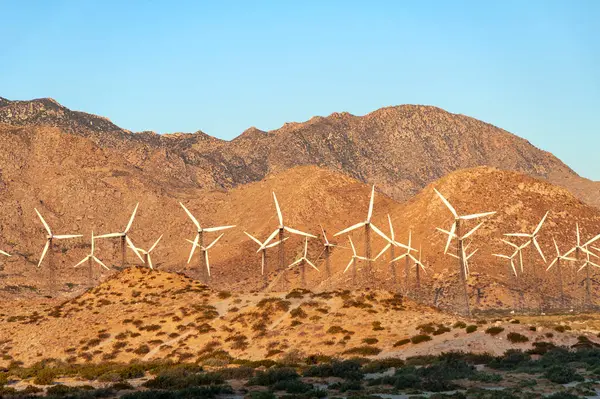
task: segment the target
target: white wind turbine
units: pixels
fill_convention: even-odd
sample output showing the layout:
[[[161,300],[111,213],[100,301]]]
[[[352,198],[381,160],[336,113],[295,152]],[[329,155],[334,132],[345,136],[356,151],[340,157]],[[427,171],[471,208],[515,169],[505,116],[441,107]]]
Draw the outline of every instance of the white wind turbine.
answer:
[[[236,227],[235,225],[231,225],[221,226],[214,227],[202,228],[199,222],[187,208],[180,202],[181,206],[192,221],[196,228],[197,232],[192,245],[188,260],[188,265],[191,261],[196,247],[201,249],[204,248],[204,233],[215,232],[230,229]],[[207,272],[209,271],[209,267],[206,263],[207,256],[202,249],[199,259],[199,268],[202,273],[206,267]],[[208,274],[208,278],[210,278],[210,274]]]
[[[267,250],[276,246],[280,244],[280,240],[273,243],[269,244],[265,241],[264,243],[257,239],[257,238],[246,232],[244,232],[247,236],[259,245],[259,249],[256,251],[261,253],[261,275],[266,275],[265,273],[267,266]],[[288,240],[287,236],[283,241]]]
[[[299,264],[300,265],[301,281],[302,287],[306,287],[305,270],[305,264],[308,264],[320,273],[320,270],[307,258],[308,252],[308,237],[306,237],[305,240],[303,255],[298,259],[288,266],[288,270]]]
[[[109,238],[120,238],[121,250],[121,267],[126,267],[126,249],[128,245],[131,248],[135,248],[132,243],[128,235],[129,231],[131,228],[137,211],[139,206],[139,201],[135,207],[129,220],[124,231],[120,232],[101,235],[95,237],[96,239]],[[137,255],[137,251],[133,250],[135,251]]]
[[[51,230],[49,226],[41,215],[39,211],[34,208],[44,227],[47,232],[46,243],[44,247],[37,266],[40,267],[47,253],[48,253],[48,258],[49,285],[50,289],[54,289],[56,281],[55,280],[55,266],[54,268],[52,245],[54,239],[68,239],[82,237],[82,235],[54,235]]]
[[[209,259],[209,250],[223,237],[224,233],[222,233],[207,246],[201,246],[197,243],[195,241],[187,240],[188,242],[192,243],[193,247],[198,247],[203,257],[206,268],[208,279],[212,278],[211,277],[211,273]]]
[[[131,247],[142,260],[144,264],[148,265],[151,270],[155,270],[154,269],[151,257],[151,253],[157,246],[161,239],[162,239],[163,235],[161,235],[156,241],[150,248],[150,249],[146,251],[146,250],[133,246],[133,243],[130,244]]]
[[[375,190],[375,186],[372,186],[372,189],[369,204],[367,219],[364,221],[351,226],[335,234],[334,233],[334,237],[350,232],[359,228],[364,227],[365,229],[365,256],[358,259],[362,259],[366,262],[367,266],[366,270],[370,273],[371,271],[371,261],[372,263],[371,254],[371,230],[389,242],[390,240],[384,233],[371,222],[372,218],[373,211]]]
[[[358,260],[369,261],[369,259],[365,257],[357,255],[356,249],[352,240],[350,236],[348,236],[348,237],[351,247],[353,254],[351,259],[346,268],[345,268],[343,273],[345,273],[350,269],[348,268],[352,267],[352,283],[355,284],[356,282],[357,269],[356,262]]]
[[[553,237],[553,241],[556,251],[556,256],[552,262],[549,265],[545,271],[549,271],[556,264],[557,275],[559,280],[559,286],[561,298],[561,302],[563,307],[565,306],[565,298],[563,284],[562,272],[561,265],[561,261],[569,261],[576,262],[577,260],[561,254],[555,239]]]
[[[600,238],[599,234],[583,244],[581,242],[581,237],[579,225],[580,224],[576,223],[576,245],[564,255],[569,256],[570,254],[575,253],[575,258],[578,262],[580,260],[580,256],[582,252],[586,254],[586,260],[582,267],[578,271],[583,270],[581,269],[586,268],[585,289],[584,308],[588,306],[592,303],[591,292],[591,279],[589,265],[594,265],[596,264],[590,261],[590,256],[598,258],[598,255],[588,250],[588,247]]]
[[[73,267],[76,268],[88,261],[88,278],[91,286],[93,283],[93,263],[95,262],[106,269],[106,270],[110,270],[102,261],[95,256],[95,238],[92,230],[91,237],[91,249],[90,253],[77,264]]]
[[[277,229],[270,235],[263,245],[263,246],[267,244],[278,235],[279,247],[279,268],[283,271],[285,268],[285,256],[284,237],[285,231],[288,231],[289,233],[312,238],[317,238],[316,236],[290,227],[284,224],[284,219],[276,196],[273,191],[273,197],[276,209],[279,225]]]
[[[390,256],[390,265],[394,264],[401,259],[405,259],[405,271],[404,275],[405,289],[405,294],[408,295],[410,284],[409,285],[410,262],[411,259],[417,265],[424,269],[424,267],[421,263],[419,259],[412,255],[412,252],[419,252],[414,248],[412,248],[412,231],[409,230],[408,244],[406,245],[400,243],[394,240],[388,241],[389,248],[387,246],[377,255],[376,259],[388,248],[392,249],[395,246],[405,249],[407,251],[397,257]]]
[[[546,219],[549,214],[549,211],[547,211],[532,233],[512,233],[504,234],[505,236],[514,237],[519,237],[526,238],[532,242],[537,250],[544,263],[546,263],[546,259],[537,239],[537,237]]]
[[[409,246],[400,243],[395,240],[395,234],[393,226],[390,215],[387,214],[390,231],[390,237],[384,237],[387,243],[377,256],[374,259],[375,261],[381,256],[389,249],[391,262],[390,263],[390,268],[392,275],[392,279],[395,287],[397,283],[397,276],[395,257],[395,248],[398,247],[409,250],[410,248],[410,242]],[[410,235],[408,240],[410,241]]]
[[[447,231],[437,228],[448,235],[448,239],[446,245],[444,253],[447,253],[448,249],[453,238],[457,238],[458,243],[456,256],[459,260],[459,269],[462,285],[463,283],[463,293],[466,313],[470,316],[470,312],[469,299],[467,289],[467,261],[463,245],[463,241],[475,232],[481,225],[481,223],[466,234],[462,235],[462,222],[465,221],[477,219],[495,214],[497,212],[487,212],[460,216],[455,209],[450,203],[438,190],[434,188],[435,192],[450,211],[454,217],[454,222],[451,227],[450,231]]]

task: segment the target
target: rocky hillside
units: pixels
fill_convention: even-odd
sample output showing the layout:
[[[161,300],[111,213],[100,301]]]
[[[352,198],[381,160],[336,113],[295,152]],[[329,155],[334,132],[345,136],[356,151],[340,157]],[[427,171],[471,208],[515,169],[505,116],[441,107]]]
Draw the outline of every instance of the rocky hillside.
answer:
[[[436,107],[407,105],[383,108],[361,117],[345,113],[334,113],[327,117],[315,117],[304,123],[287,123],[279,129],[266,132],[251,127],[232,141],[218,140],[203,133],[158,135],[151,132],[133,133],[119,128],[104,118],[70,110],[50,99],[26,101],[9,101],[3,98],[0,102],[0,123],[7,125],[0,132],[17,130],[19,135],[39,135],[52,126],[62,133],[82,136],[109,153],[112,161],[126,165],[159,184],[211,189],[230,188],[264,178],[268,174],[301,165],[315,165],[343,173],[365,183],[376,183],[383,193],[399,201],[408,199],[429,183],[455,170],[483,165],[522,172],[565,187],[590,204],[600,205],[600,191],[597,184],[580,177],[553,155],[538,149],[525,140],[494,126],[463,115],[452,114]]]

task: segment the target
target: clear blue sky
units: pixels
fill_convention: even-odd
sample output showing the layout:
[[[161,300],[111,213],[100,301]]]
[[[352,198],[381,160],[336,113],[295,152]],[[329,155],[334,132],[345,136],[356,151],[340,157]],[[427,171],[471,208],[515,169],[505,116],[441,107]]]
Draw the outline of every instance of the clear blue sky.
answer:
[[[299,121],[341,110],[361,115],[384,106],[411,103],[435,105],[450,111],[473,116],[506,129],[557,155],[582,175],[600,181],[600,1],[380,1],[172,1],[56,1],[0,0],[0,96],[12,99],[51,97],[70,108],[106,116],[125,129],[164,132],[201,130],[219,138],[231,139],[252,125],[264,130],[276,129],[287,121]]]

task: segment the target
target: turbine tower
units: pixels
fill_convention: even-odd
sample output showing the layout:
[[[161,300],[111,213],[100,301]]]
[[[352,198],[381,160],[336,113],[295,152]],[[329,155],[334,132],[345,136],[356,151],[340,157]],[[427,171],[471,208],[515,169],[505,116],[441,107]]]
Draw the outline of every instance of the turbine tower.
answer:
[[[475,232],[482,224],[482,222],[466,234],[462,236],[462,222],[465,221],[477,219],[495,214],[497,212],[487,212],[475,214],[460,216],[455,209],[450,203],[438,190],[434,188],[435,192],[450,211],[454,217],[454,221],[449,232],[438,228],[440,230],[448,234],[448,238],[444,253],[447,253],[448,249],[453,238],[457,238],[458,240],[456,257],[458,257],[459,263],[459,270],[461,281],[463,288],[464,304],[467,316],[471,315],[469,302],[469,298],[467,290],[467,262],[463,245],[463,241]]]
[[[75,238],[82,237],[82,235],[54,235],[51,230],[49,226],[44,219],[38,210],[34,208],[34,209],[42,223],[47,233],[46,239],[46,243],[44,247],[37,266],[40,267],[47,253],[48,253],[49,277],[49,284],[52,290],[55,288],[55,269],[54,267],[52,246],[54,238],[58,240]]]
[[[279,247],[279,270],[285,270],[285,253],[284,238],[285,231],[288,231],[289,233],[312,238],[317,238],[316,236],[290,227],[284,224],[284,219],[276,196],[273,191],[273,197],[276,209],[279,225],[277,229],[273,232],[265,242],[265,243],[269,243],[277,234],[279,235],[278,240],[280,244]]]
[[[128,245],[131,248],[135,248],[129,238],[128,233],[131,228],[136,214],[139,206],[139,201],[135,207],[127,225],[124,231],[115,233],[111,233],[102,235],[95,237],[96,239],[109,238],[120,238],[121,250],[121,267],[124,268],[126,267],[126,249]]]
[[[276,246],[280,244],[280,240],[270,244],[268,244],[266,240],[264,243],[259,240],[250,234],[246,232],[244,232],[247,236],[259,245],[259,249],[256,251],[261,253],[261,275],[265,276],[265,280],[268,273],[267,266],[267,250]],[[288,240],[287,236],[283,241]]]
[[[337,245],[330,243],[328,239],[325,231],[322,225],[321,224],[321,228],[323,236],[324,241],[323,245],[324,247],[323,252],[325,260],[326,273],[326,277],[327,279],[331,278],[332,273],[331,270],[331,262],[330,258],[332,250],[332,248],[336,247]]]
[[[76,268],[88,261],[88,278],[90,286],[93,286],[93,264],[94,262],[105,268],[106,270],[110,270],[102,261],[95,256],[95,238],[92,230],[91,237],[91,250],[89,254],[73,267]]]
[[[556,264],[557,275],[559,280],[559,287],[561,299],[561,303],[564,309],[565,305],[565,296],[564,292],[562,275],[561,264],[561,260],[567,261],[571,261],[576,262],[576,259],[568,257],[565,255],[561,255],[561,254],[555,239],[553,237],[553,241],[556,251],[556,256],[547,268],[546,271],[549,271]]]
[[[138,255],[142,260],[143,263],[147,265],[152,270],[154,270],[153,264],[152,262],[151,253],[157,246],[161,239],[162,239],[163,235],[161,235],[151,247],[147,251],[140,248],[132,247],[132,248]]]
[[[343,230],[335,234],[334,233],[334,237],[347,233],[359,228],[364,227],[365,231],[365,257],[358,258],[365,261],[367,266],[366,269],[367,273],[372,274],[371,242],[371,230],[389,242],[390,240],[384,233],[371,222],[373,211],[374,199],[375,191],[375,187],[373,184],[371,193],[367,217],[365,221],[358,223]]]
[[[214,240],[207,246],[201,246],[197,243],[195,241],[187,240],[188,242],[192,243],[193,247],[198,247],[200,250],[202,257],[203,255],[205,266],[206,264],[206,270],[208,278],[209,281],[211,277],[211,273],[209,259],[209,250],[223,237],[224,233],[222,233]],[[191,256],[190,259],[191,261]]]
[[[319,272],[321,271],[307,258],[308,252],[308,237],[305,238],[304,250],[303,255],[298,259],[288,266],[288,269],[290,269],[296,265],[300,265],[301,280],[301,284],[304,289],[306,287],[305,266],[306,263],[312,267]],[[284,281],[285,283],[285,278]]]
[[[236,227],[235,225],[219,226],[216,227],[202,228],[199,222],[187,208],[180,202],[181,207],[182,207],[195,226],[197,231],[194,241],[193,241],[187,264],[190,264],[195,251],[196,247],[200,248],[204,248],[204,233],[215,232],[230,229]],[[206,283],[210,278],[210,274],[206,275],[204,273],[205,267],[206,269],[207,273],[209,269],[206,263],[206,257],[203,250],[199,257],[199,270],[203,279]]]

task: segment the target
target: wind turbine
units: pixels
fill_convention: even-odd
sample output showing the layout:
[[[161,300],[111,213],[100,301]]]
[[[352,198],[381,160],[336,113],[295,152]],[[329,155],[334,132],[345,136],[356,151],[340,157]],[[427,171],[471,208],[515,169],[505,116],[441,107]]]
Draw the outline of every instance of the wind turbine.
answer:
[[[181,206],[192,221],[197,229],[197,233],[193,242],[192,241],[192,245],[188,260],[188,265],[191,261],[196,247],[201,249],[204,248],[204,233],[215,232],[230,229],[237,226],[233,225],[221,226],[214,227],[202,228],[199,222],[187,208],[180,202]],[[209,266],[205,263],[207,258],[204,253],[201,253],[199,259],[199,269],[202,274],[206,266],[207,273],[209,271]],[[210,272],[207,277],[210,278]]]
[[[463,241],[475,232],[482,224],[482,222],[466,234],[462,235],[462,222],[464,221],[473,220],[492,215],[497,212],[487,212],[460,216],[455,209],[450,203],[438,190],[434,188],[435,192],[450,211],[454,217],[454,221],[449,232],[438,228],[441,231],[448,234],[448,238],[444,253],[447,253],[451,242],[453,238],[457,238],[458,243],[456,256],[459,261],[459,269],[461,280],[463,287],[463,293],[466,313],[470,316],[469,296],[467,290],[467,259],[465,259],[465,253],[463,245]]]
[[[356,282],[357,269],[356,265],[356,261],[357,259],[365,261],[366,261],[370,260],[365,257],[357,255],[356,249],[352,240],[350,236],[348,236],[348,237],[351,247],[353,254],[351,259],[346,268],[345,268],[343,274],[344,272],[345,274],[352,265],[352,283],[355,284]]]
[[[371,250],[371,230],[389,242],[390,240],[384,233],[371,222],[373,211],[375,190],[375,186],[373,184],[372,188],[368,210],[367,219],[364,221],[351,226],[335,234],[334,233],[334,237],[347,233],[359,228],[364,227],[365,229],[365,256],[361,258],[366,262],[367,266],[367,273],[372,271],[371,265],[372,267]]]
[[[273,197],[276,209],[279,224],[278,228],[274,231],[264,243],[269,243],[278,233],[279,249],[279,259],[280,263],[279,268],[283,271],[285,268],[285,259],[284,234],[287,230],[289,233],[312,238],[317,238],[316,236],[290,227],[284,224],[284,219],[276,196],[273,191]]]
[[[154,270],[152,261],[151,257],[151,253],[156,247],[162,238],[162,234],[151,247],[148,251],[136,247],[131,244],[131,246],[134,251],[142,260],[144,264],[148,265],[151,270]]]
[[[128,235],[129,231],[131,228],[136,214],[139,206],[139,201],[135,207],[129,220],[124,231],[115,233],[111,233],[102,235],[95,237],[96,239],[109,238],[120,238],[121,250],[121,259],[122,257],[121,267],[126,267],[126,249],[128,245],[131,248],[135,248],[132,243]],[[138,252],[134,250],[134,252]]]
[[[266,276],[265,272],[267,267],[266,258],[267,254],[267,250],[276,246],[280,244],[280,240],[273,243],[269,244],[265,241],[264,243],[259,240],[250,234],[246,232],[244,232],[246,235],[259,245],[259,249],[256,251],[261,253],[261,274]],[[288,240],[287,236],[283,241]]]
[[[93,285],[93,263],[95,262],[106,269],[106,270],[110,270],[102,261],[95,256],[95,238],[92,230],[91,237],[91,250],[89,254],[77,264],[73,267],[76,268],[86,262],[88,262],[88,277],[90,285]]]
[[[561,298],[561,302],[563,307],[565,306],[565,296],[564,294],[563,283],[561,265],[561,260],[568,261],[572,261],[576,262],[577,260],[573,258],[570,258],[565,255],[561,255],[561,254],[555,239],[553,237],[553,241],[556,251],[557,255],[547,268],[546,271],[549,271],[556,264],[557,275],[559,279],[559,286]]]
[[[585,243],[581,245],[581,237],[579,225],[580,224],[576,223],[576,245],[564,255],[568,256],[574,252],[576,260],[579,261],[582,252],[587,255],[587,259],[583,265],[579,270],[586,268],[585,289],[584,308],[592,304],[591,293],[591,287],[590,268],[585,266],[592,265],[596,265],[590,261],[590,256],[599,257],[595,253],[591,252],[586,248],[592,244],[600,238],[600,234],[594,237]]]
[[[305,270],[305,263],[307,263],[316,270],[319,272],[321,271],[307,258],[308,252],[308,237],[305,238],[304,250],[303,255],[298,259],[288,266],[288,269],[290,269],[299,263],[300,267],[301,277],[301,281],[302,287],[306,287]]]
[[[549,214],[549,211],[547,211],[532,233],[512,233],[504,234],[505,236],[514,237],[521,237],[529,239],[533,243],[544,263],[546,263],[546,259],[537,239],[537,237],[546,219]]]
[[[200,245],[194,241],[188,240],[187,241],[193,244],[193,247],[198,247],[200,250],[205,262],[208,279],[212,278],[211,277],[211,274],[209,260],[209,256],[208,251],[223,237],[224,233],[222,233],[206,247]]]
[[[37,266],[40,267],[47,253],[49,258],[48,262],[49,266],[49,282],[51,287],[54,288],[55,280],[55,271],[52,256],[52,246],[54,238],[59,240],[75,238],[82,237],[82,235],[54,235],[51,230],[49,226],[44,219],[38,210],[34,208],[34,209],[41,221],[46,231],[47,231],[46,242]],[[51,251],[48,253],[49,249]]]
[[[389,249],[391,262],[390,263],[390,270],[391,270],[394,287],[397,285],[397,281],[396,262],[392,259],[395,259],[395,248],[398,247],[409,250],[410,248],[410,242],[409,246],[400,243],[395,240],[395,234],[393,226],[390,215],[387,214],[390,231],[390,237],[384,237],[387,243],[377,256],[373,259],[376,261],[385,251]],[[408,240],[410,241],[410,235]],[[408,257],[407,260],[408,263]]]

